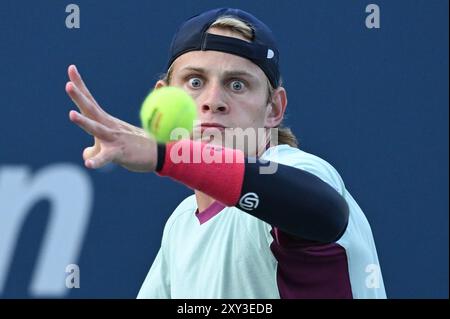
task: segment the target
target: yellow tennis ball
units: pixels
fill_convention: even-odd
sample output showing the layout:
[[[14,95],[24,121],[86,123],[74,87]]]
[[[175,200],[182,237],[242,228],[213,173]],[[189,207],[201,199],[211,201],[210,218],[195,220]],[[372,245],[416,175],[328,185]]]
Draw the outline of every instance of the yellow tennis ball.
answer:
[[[193,123],[197,116],[196,104],[192,97],[183,90],[176,87],[162,87],[152,91],[146,98],[143,103],[140,112],[140,116],[142,127],[148,132],[155,137],[158,142],[165,143],[171,140],[171,134],[174,129],[178,128],[182,128],[186,130],[185,132],[191,133],[193,128]]]

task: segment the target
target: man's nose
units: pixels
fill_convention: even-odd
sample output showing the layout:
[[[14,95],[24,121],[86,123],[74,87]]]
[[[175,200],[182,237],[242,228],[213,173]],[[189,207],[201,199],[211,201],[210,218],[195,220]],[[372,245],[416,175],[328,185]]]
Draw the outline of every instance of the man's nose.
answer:
[[[219,83],[211,83],[207,89],[203,92],[204,98],[201,102],[200,107],[202,113],[210,112],[215,113],[228,113],[229,107],[227,103],[226,104],[226,99],[224,90]]]

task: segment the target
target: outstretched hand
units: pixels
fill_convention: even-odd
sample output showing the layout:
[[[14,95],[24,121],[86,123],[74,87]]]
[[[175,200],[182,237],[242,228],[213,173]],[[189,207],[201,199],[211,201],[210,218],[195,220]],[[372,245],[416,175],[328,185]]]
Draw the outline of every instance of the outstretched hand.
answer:
[[[69,114],[70,120],[94,137],[94,145],[85,149],[83,153],[83,157],[86,167],[94,169],[102,167],[107,164],[113,162],[118,164],[132,171],[139,172],[149,172],[154,170],[156,166],[157,154],[157,145],[155,140],[151,137],[142,129],[120,120],[105,112],[97,103],[87,88],[75,66],[71,65],[68,69],[68,75],[70,80],[66,85],[66,92],[77,106],[80,112],[72,110]]]

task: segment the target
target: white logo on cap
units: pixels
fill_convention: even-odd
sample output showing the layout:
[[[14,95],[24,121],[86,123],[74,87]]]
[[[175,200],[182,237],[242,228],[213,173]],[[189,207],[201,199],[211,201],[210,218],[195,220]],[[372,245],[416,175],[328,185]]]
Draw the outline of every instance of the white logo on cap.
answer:
[[[270,49],[268,49],[267,54],[267,58],[270,59],[274,57],[274,51]]]

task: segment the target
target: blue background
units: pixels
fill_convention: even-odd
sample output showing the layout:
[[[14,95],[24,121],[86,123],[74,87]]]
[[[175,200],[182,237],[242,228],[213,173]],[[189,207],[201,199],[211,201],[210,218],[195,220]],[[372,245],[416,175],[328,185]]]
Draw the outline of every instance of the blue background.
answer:
[[[287,123],[300,139],[302,149],[322,157],[335,166],[370,221],[376,242],[388,296],[392,298],[448,298],[448,217],[449,213],[448,174],[448,0],[420,1],[373,1],[381,8],[381,29],[366,29],[365,22],[367,1],[288,1],[142,1],[74,1],[81,9],[81,29],[68,29],[65,25],[67,1],[28,1],[2,0],[0,4],[0,87],[1,93],[0,170],[18,166],[29,168],[32,175],[47,167],[60,163],[69,163],[82,168],[81,150],[91,144],[91,138],[68,120],[68,111],[74,107],[64,91],[67,65],[76,64],[98,102],[112,115],[139,126],[138,110],[142,101],[164,69],[171,37],[180,23],[196,13],[219,6],[238,7],[251,12],[269,25],[277,36],[281,53],[281,65],[289,100]],[[81,287],[48,297],[114,298],[134,298],[159,248],[164,223],[177,204],[191,192],[183,186],[151,174],[130,173],[119,167],[112,166],[96,171],[86,171],[94,189],[89,222],[76,263],[80,266]],[[29,290],[52,205],[44,196],[29,211],[23,223],[0,297],[45,297]],[[0,225],[9,211],[0,201]]]

